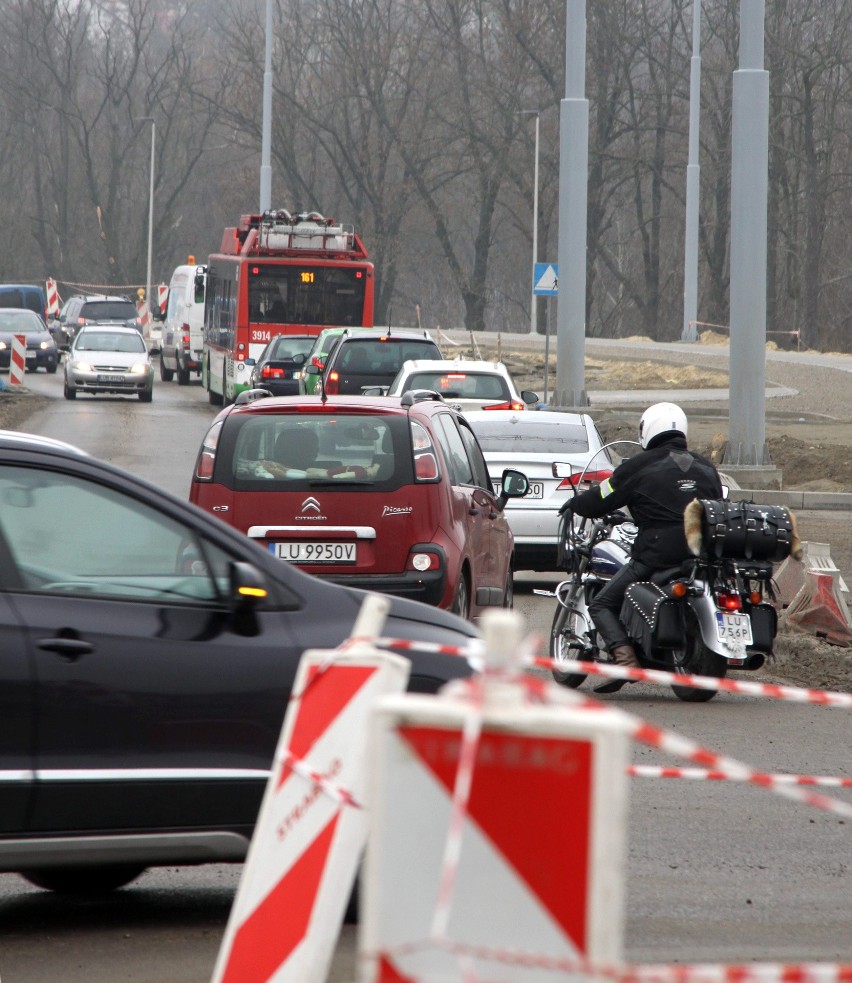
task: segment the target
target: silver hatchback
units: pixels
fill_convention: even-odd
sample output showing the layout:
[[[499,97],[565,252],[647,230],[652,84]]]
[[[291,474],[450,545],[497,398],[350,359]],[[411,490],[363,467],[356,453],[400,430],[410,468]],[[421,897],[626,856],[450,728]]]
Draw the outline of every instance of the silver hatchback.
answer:
[[[143,337],[136,329],[119,325],[102,324],[82,327],[78,332],[65,358],[65,375],[64,394],[66,399],[75,399],[78,392],[137,395],[141,402],[151,402],[153,391],[153,366]]]

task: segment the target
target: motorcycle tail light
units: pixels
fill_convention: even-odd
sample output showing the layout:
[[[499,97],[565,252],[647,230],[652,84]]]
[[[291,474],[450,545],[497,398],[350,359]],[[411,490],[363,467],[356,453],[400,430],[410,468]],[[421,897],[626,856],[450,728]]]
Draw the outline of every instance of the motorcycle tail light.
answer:
[[[672,585],[671,592],[672,596],[679,599],[684,597],[687,595],[688,591],[687,585],[681,581],[677,581]]]
[[[719,592],[716,597],[718,606],[725,611],[737,611],[741,610],[741,599],[739,595],[735,593]]]

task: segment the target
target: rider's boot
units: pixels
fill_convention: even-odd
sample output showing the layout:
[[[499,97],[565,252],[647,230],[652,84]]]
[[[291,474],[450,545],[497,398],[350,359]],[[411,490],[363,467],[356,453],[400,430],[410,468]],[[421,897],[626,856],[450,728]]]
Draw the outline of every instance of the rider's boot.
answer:
[[[611,661],[621,667],[640,668],[640,664],[633,646],[625,643],[614,646],[610,651]],[[635,680],[615,679],[595,688],[593,692],[607,694],[617,692],[626,684]]]

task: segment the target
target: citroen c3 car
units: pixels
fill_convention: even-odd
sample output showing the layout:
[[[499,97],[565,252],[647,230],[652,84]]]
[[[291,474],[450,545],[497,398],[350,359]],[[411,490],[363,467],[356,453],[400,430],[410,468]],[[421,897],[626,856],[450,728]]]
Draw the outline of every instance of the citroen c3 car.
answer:
[[[336,583],[407,597],[474,619],[490,606],[512,606],[513,537],[503,510],[507,500],[527,493],[529,483],[522,473],[507,467],[495,492],[481,449],[469,424],[434,392],[409,393],[401,399],[382,397],[272,397],[263,390],[248,390],[217,416],[201,445],[191,484],[190,500],[247,535],[280,561]]]

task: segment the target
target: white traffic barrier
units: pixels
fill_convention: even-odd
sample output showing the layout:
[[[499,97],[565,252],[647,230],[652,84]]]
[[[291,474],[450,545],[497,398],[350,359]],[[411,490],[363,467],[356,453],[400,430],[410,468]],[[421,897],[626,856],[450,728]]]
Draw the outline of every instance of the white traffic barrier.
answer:
[[[161,320],[165,315],[168,297],[168,285],[164,283],[160,283],[157,288],[158,294],[158,306]]]
[[[301,659],[255,831],[212,978],[215,983],[301,983],[326,979],[367,836],[368,817],[364,806],[367,782],[367,738],[372,707],[378,697],[404,690],[410,671],[410,661],[396,654],[377,650],[367,640],[379,633],[389,609],[388,598],[370,594],[352,631],[359,640],[340,651],[307,650]]]
[[[46,281],[46,300],[47,308],[46,313],[49,315],[58,316],[60,309],[60,300],[56,280],[49,277]]]
[[[10,357],[10,377],[9,381],[11,385],[22,385],[24,381],[24,376],[26,364],[26,336],[21,334],[16,334],[12,336],[12,341]]]
[[[510,950],[534,953],[547,960],[619,962],[622,948],[628,727],[624,715],[571,693],[568,700],[555,684],[523,677],[518,666],[506,671],[521,648],[521,618],[511,612],[493,612],[484,617],[486,672],[473,680],[449,685],[436,697],[404,695],[382,699],[374,709],[374,771],[370,795],[371,825],[363,881],[359,943],[359,983],[389,983],[401,980],[487,980],[491,983],[531,983],[554,979],[535,959],[520,967],[500,955]],[[564,832],[554,841],[544,834],[555,827]]]

